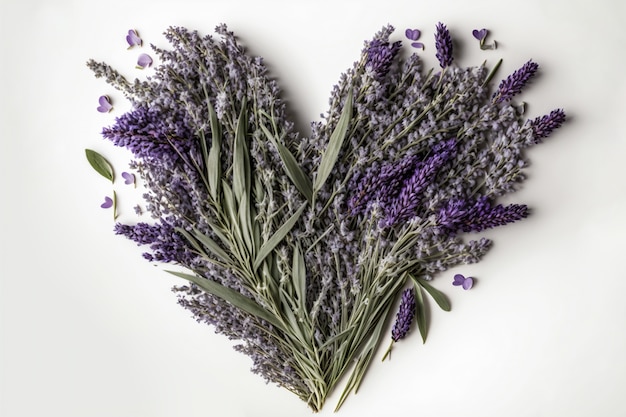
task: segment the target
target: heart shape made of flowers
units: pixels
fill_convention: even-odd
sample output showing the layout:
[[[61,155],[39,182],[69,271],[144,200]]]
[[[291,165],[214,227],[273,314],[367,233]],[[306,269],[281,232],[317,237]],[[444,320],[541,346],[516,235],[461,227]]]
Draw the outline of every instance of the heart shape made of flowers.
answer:
[[[403,59],[401,42],[390,42],[393,27],[386,26],[366,43],[359,59],[332,89],[329,109],[322,121],[314,122],[309,137],[300,136],[290,121],[276,81],[270,78],[261,58],[250,56],[223,24],[216,29],[217,38],[178,27],[169,28],[165,34],[173,49],[153,48],[160,61],[149,80],[130,82],[105,63],[87,62],[95,74],[123,92],[133,107],[102,132],[105,138],[133,152],[132,167],[148,190],[145,199],[154,221],[115,225],[115,231],[150,249],[143,256],[150,261],[179,265],[186,269],[169,271],[188,282],[174,288],[180,304],[221,334],[241,342],[236,348],[252,359],[254,373],[293,392],[317,412],[343,376],[349,375],[338,408],[359,385],[386,333],[386,323],[393,317],[397,300],[401,299],[392,334],[392,345],[406,336],[414,319],[425,341],[427,330],[425,295],[431,296],[442,309],[451,309],[446,297],[428,282],[437,274],[455,265],[480,261],[492,243],[486,238],[466,239],[464,235],[520,220],[529,214],[525,204],[500,205],[496,199],[517,189],[524,176],[524,149],[540,142],[563,123],[566,115],[559,109],[539,118],[525,119],[511,102],[538,70],[531,60],[492,89],[493,72],[484,65],[465,67],[453,64],[453,42],[445,25],[436,26],[435,43],[440,70],[425,72],[416,52]],[[419,30],[405,32],[412,41],[419,37]]]

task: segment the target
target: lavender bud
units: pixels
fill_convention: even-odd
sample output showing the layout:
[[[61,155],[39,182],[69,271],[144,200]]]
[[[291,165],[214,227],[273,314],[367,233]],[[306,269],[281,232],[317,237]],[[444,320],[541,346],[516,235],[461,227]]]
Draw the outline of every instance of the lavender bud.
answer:
[[[392,338],[395,343],[406,336],[410,328],[414,316],[416,308],[415,294],[413,288],[408,288],[403,292],[400,305],[392,331]]]
[[[541,142],[543,138],[548,137],[552,132],[554,130],[560,127],[565,120],[565,112],[561,109],[552,110],[548,115],[536,118],[530,122],[531,127],[533,131],[533,135],[534,143],[537,144]]]
[[[439,22],[436,27],[435,39],[436,47],[436,56],[439,61],[441,67],[444,68],[450,66],[453,60],[452,54],[453,52],[453,46],[451,37],[449,32],[447,28],[443,23]]]
[[[399,41],[390,44],[379,39],[373,39],[370,43],[367,49],[367,54],[366,67],[370,67],[376,74],[378,78],[382,78],[387,74],[394,59],[401,47],[401,42]]]
[[[495,102],[502,102],[510,100],[512,97],[521,92],[523,88],[532,76],[534,76],[538,69],[538,64],[530,60],[500,83],[498,90],[495,95]]]

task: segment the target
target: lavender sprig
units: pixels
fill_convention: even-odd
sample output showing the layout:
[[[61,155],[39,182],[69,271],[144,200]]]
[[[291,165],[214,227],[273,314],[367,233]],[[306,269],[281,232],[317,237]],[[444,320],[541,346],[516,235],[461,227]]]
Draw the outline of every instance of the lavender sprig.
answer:
[[[536,73],[539,65],[531,60],[529,60],[520,68],[501,82],[494,96],[494,100],[497,102],[505,102],[510,100],[511,98],[520,93],[525,86]]]
[[[396,314],[396,319],[393,326],[391,334],[392,341],[388,349],[382,358],[383,362],[390,353],[394,343],[404,338],[408,333],[416,313],[416,308],[415,289],[412,287],[403,291],[402,294],[399,308]]]
[[[436,52],[436,56],[442,69],[450,66],[453,61],[453,46],[452,39],[449,32],[447,28],[443,23],[439,22],[436,27],[435,38]]]
[[[540,143],[545,138],[549,136],[553,131],[561,126],[564,122],[566,117],[564,111],[561,109],[557,109],[552,111],[547,115],[536,118],[529,123],[532,129],[534,142],[536,144]]]

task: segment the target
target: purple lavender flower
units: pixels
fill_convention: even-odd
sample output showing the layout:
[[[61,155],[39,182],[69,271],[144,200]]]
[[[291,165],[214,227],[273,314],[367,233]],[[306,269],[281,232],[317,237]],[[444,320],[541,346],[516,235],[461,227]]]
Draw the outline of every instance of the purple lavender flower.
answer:
[[[529,208],[525,205],[513,204],[506,206],[499,204],[494,207],[492,207],[487,197],[481,197],[471,205],[464,201],[460,200],[451,200],[440,209],[437,219],[437,224],[451,235],[455,235],[458,231],[467,232],[479,232],[486,229],[508,224],[527,217]]]
[[[433,181],[435,176],[439,170],[451,157],[455,149],[455,139],[450,139],[435,149],[435,154],[417,167],[410,178],[405,181],[399,194],[394,199],[389,201],[387,205],[382,207],[386,212],[386,217],[382,225],[384,227],[389,227],[406,221],[414,217],[423,197],[422,194],[428,185]]]
[[[107,196],[105,196],[104,201],[101,205],[101,208],[107,209],[113,207],[113,199]]]
[[[121,176],[123,177],[125,181],[123,182],[127,185],[133,184],[134,186],[136,183],[134,174],[126,172],[122,172]]]
[[[391,44],[380,39],[373,39],[370,43],[367,49],[367,55],[366,66],[372,69],[376,74],[377,78],[383,78],[389,71],[393,60],[402,46],[400,40]]]
[[[529,80],[535,75],[538,69],[538,64],[530,60],[520,68],[501,82],[497,91],[494,96],[496,102],[503,102],[508,101],[515,95],[520,93]]]
[[[405,30],[405,35],[408,39],[412,41],[411,46],[415,48],[419,48],[424,49],[424,44],[420,42],[416,42],[419,38],[421,35],[421,31],[418,29],[411,29],[409,28]]]
[[[142,53],[138,58],[137,64],[136,68],[140,69],[144,69],[151,66],[153,62],[153,60],[148,54]]]
[[[552,111],[547,115],[536,118],[530,122],[531,127],[533,131],[533,135],[534,143],[537,144],[541,142],[543,138],[548,137],[552,132],[554,130],[560,127],[565,120],[566,116],[562,109],[557,109]]]
[[[474,281],[472,277],[466,277],[461,274],[456,274],[454,277],[453,281],[453,285],[456,286],[461,286],[464,290],[468,290],[472,288],[474,283]]]
[[[482,44],[486,38],[487,34],[487,29],[484,28],[479,30],[475,29],[472,31],[472,35],[479,41],[481,42],[481,46]]]
[[[436,27],[435,39],[436,49],[437,50],[436,55],[441,67],[444,68],[450,66],[453,60],[453,45],[451,37],[449,32],[447,28],[443,23],[439,22]]]
[[[142,40],[139,36],[136,30],[132,29],[128,31],[128,35],[126,37],[126,41],[127,41],[129,45],[129,49],[135,46],[142,46]]]
[[[156,261],[166,263],[177,263],[185,266],[189,266],[193,264],[195,256],[190,248],[188,243],[181,235],[177,233],[174,226],[162,220],[161,222],[152,225],[147,223],[142,222],[132,225],[117,223],[114,228],[115,233],[124,236],[140,245],[149,245],[152,252],[143,254],[144,258],[150,261]]]
[[[400,305],[396,316],[396,320],[392,329],[392,338],[394,342],[396,342],[405,337],[410,329],[414,315],[415,317],[416,303],[414,289],[412,288],[407,288],[402,294]]]
[[[106,113],[110,112],[113,108],[110,98],[106,95],[103,95],[99,97],[99,106],[97,107],[97,111],[102,113]]]

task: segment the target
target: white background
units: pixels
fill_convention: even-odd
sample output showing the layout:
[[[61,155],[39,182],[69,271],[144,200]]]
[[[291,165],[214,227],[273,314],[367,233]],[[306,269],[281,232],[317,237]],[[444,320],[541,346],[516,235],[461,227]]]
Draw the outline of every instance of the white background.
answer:
[[[109,157],[121,173],[129,156],[100,139],[99,130],[129,108],[120,95],[90,73],[84,62],[91,57],[109,62],[131,78],[148,75],[133,68],[137,55],[149,48],[126,50],[125,31],[135,27],[146,42],[167,46],[161,32],[169,25],[183,25],[206,34],[225,21],[252,53],[262,55],[281,84],[302,129],[326,109],[329,91],[340,75],[359,55],[363,42],[387,22],[396,26],[399,40],[406,27],[421,28],[425,62],[435,66],[433,34],[436,22],[446,22],[455,40],[457,64],[472,65],[504,58],[500,76],[508,74],[531,58],[541,64],[541,74],[523,96],[530,118],[562,106],[570,117],[565,127],[528,154],[532,162],[524,188],[506,201],[528,203],[534,212],[528,220],[488,233],[496,245],[481,263],[455,269],[437,278],[434,285],[449,295],[454,309],[448,314],[433,308],[429,340],[423,345],[416,334],[396,345],[390,362],[375,361],[359,393],[348,400],[338,416],[419,415],[433,417],[626,416],[626,359],[624,233],[626,229],[626,151],[624,63],[626,4],[621,0],[560,0],[316,1],[101,1],[97,2],[2,0],[0,11],[0,186],[1,193],[0,240],[0,414],[4,417],[47,416],[86,417],[307,416],[312,414],[296,397],[250,373],[250,359],[232,350],[232,343],[192,320],[168,289],[179,281],[144,261],[135,245],[112,233],[111,212],[98,207],[113,187],[88,167],[83,148],[94,148]],[[132,206],[141,200],[138,192],[118,181],[114,187],[120,196],[120,221],[133,221]],[[486,26],[499,44],[498,51],[480,51],[470,30]],[[477,285],[467,292],[450,284],[456,271],[477,277]],[[110,93],[116,109],[110,115],[96,112],[97,97]],[[330,417],[339,393],[335,392],[320,415]]]

